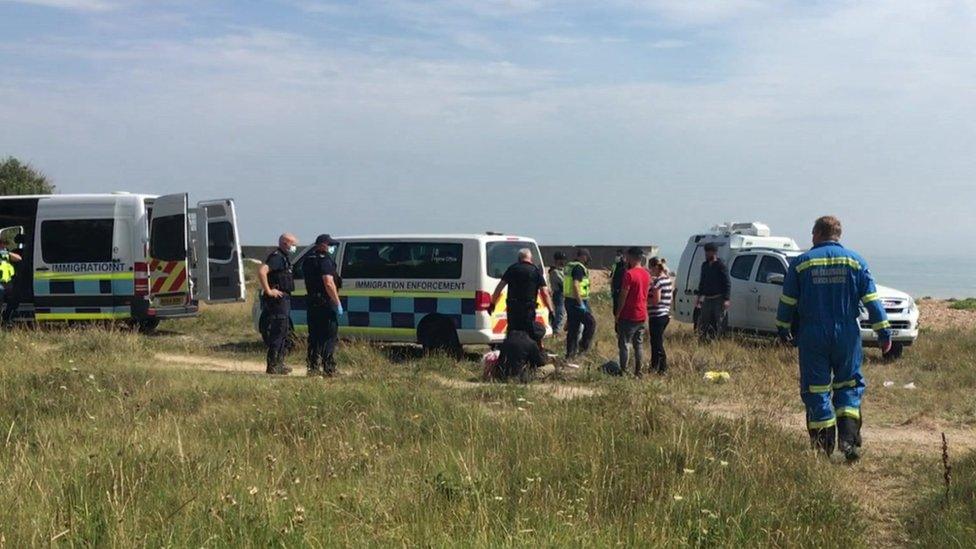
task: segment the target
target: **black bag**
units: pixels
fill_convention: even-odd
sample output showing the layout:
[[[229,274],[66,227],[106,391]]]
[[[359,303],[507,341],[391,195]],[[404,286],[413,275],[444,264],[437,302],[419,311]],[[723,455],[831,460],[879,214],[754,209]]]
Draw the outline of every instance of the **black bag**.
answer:
[[[622,376],[623,372],[619,364],[615,361],[611,360],[602,365],[601,369],[605,374],[613,376]]]

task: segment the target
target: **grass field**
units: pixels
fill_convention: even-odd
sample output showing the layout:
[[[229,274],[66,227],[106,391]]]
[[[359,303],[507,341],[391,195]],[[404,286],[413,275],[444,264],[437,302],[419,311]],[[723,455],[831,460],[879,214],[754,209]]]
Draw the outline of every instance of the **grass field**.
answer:
[[[615,353],[605,299],[596,300],[601,322],[597,349],[581,369],[527,385],[477,383],[476,354],[459,363],[444,357],[425,358],[413,350],[345,342],[339,356],[343,374],[336,379],[272,378],[259,373],[263,356],[245,304],[207,308],[199,318],[165,323],[151,338],[111,329],[16,331],[0,335],[5,351],[0,388],[0,545],[141,546],[514,545],[835,546],[973,546],[976,514],[976,397],[976,330],[928,330],[897,364],[883,364],[873,351],[865,368],[870,386],[865,408],[866,457],[854,467],[824,460],[807,449],[796,385],[795,352],[760,341],[730,340],[701,348],[686,328],[678,325],[670,334],[672,372],[666,378],[605,378],[592,367]],[[946,498],[939,433],[947,432],[953,478]],[[704,370],[729,370],[732,381],[718,385],[701,380]],[[301,367],[299,348],[290,363]]]

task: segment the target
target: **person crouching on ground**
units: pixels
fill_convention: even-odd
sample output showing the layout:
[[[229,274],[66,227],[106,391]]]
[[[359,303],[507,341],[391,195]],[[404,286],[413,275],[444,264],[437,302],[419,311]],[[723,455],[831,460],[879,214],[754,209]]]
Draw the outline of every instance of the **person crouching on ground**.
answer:
[[[502,380],[512,377],[516,377],[523,382],[529,381],[534,375],[536,370],[544,366],[547,358],[546,354],[537,341],[545,337],[546,327],[539,323],[535,323],[531,328],[531,332],[516,330],[509,331],[500,347],[500,352],[495,367],[486,372],[485,380]]]
[[[623,371],[627,371],[628,359],[628,345],[633,346],[635,363],[634,373],[636,377],[641,377],[644,333],[647,320],[647,302],[650,283],[650,276],[648,272],[641,264],[642,250],[636,247],[630,247],[625,254],[626,269],[621,278],[621,288],[617,308],[615,315],[620,367]]]

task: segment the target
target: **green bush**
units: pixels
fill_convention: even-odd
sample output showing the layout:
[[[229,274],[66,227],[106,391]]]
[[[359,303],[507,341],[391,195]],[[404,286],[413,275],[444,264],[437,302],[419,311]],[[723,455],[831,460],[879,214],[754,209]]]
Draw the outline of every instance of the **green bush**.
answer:
[[[949,307],[956,310],[976,310],[976,298],[967,298],[960,300],[956,300],[951,303]]]

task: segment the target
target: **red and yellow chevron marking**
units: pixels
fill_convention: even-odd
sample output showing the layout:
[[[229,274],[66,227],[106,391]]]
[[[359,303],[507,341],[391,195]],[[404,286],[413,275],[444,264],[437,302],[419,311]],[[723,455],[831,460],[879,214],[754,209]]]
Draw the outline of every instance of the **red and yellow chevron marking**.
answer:
[[[164,261],[152,259],[149,264],[151,283],[151,294],[170,293],[178,293],[187,291],[187,261]]]
[[[507,309],[506,305],[507,291],[503,291],[496,305],[494,312],[490,317],[492,334],[506,334],[508,322],[507,319]],[[549,326],[548,311],[540,300],[537,301],[537,311],[536,322],[540,323],[546,326]]]

